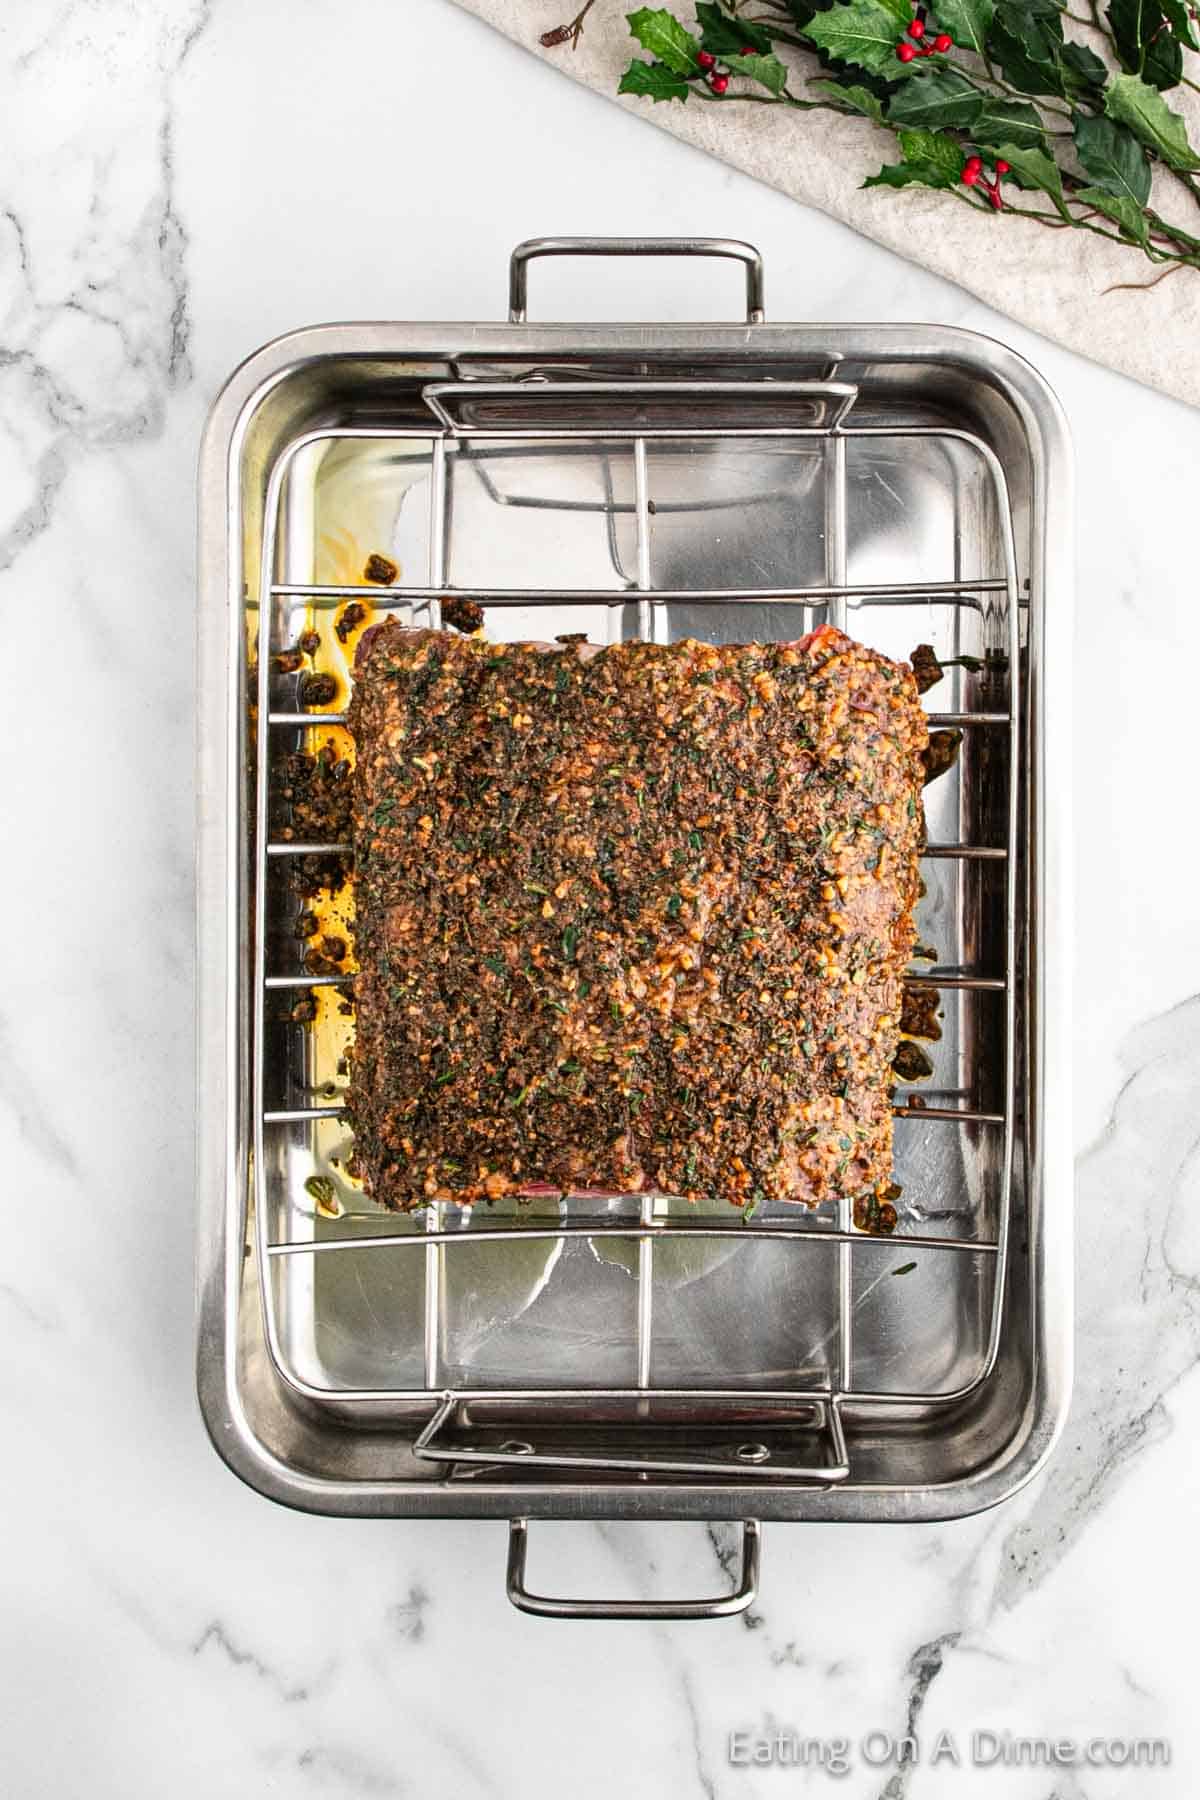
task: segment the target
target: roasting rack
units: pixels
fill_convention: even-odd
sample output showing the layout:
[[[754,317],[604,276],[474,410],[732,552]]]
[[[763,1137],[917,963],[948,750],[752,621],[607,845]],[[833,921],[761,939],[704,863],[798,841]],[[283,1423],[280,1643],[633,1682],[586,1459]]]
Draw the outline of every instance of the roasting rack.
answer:
[[[520,246],[511,261],[509,326],[337,326],[298,334],[251,359],[215,408],[205,463],[207,588],[213,632],[225,605],[234,636],[221,676],[202,620],[207,718],[224,683],[225,791],[202,784],[206,869],[232,884],[221,930],[202,909],[202,1164],[214,1208],[203,1241],[199,1374],[206,1420],[226,1460],[265,1494],[324,1512],[508,1517],[510,1599],[549,1616],[714,1617],[744,1609],[757,1587],[760,1518],[927,1518],[974,1510],[1020,1485],[1048,1452],[1065,1412],[1069,1355],[1069,1207],[1047,1216],[1044,1187],[1069,1156],[1047,970],[1063,985],[1046,921],[1057,916],[1045,757],[1046,584],[1053,578],[1061,633],[1070,460],[1053,400],[1035,373],[999,345],[934,328],[766,325],[758,253],[733,240],[545,240]],[[943,661],[969,649],[983,661],[951,679],[929,726],[963,733],[965,761],[930,808],[930,918],[949,910],[953,952],[904,978],[946,1002],[939,1088],[897,1080],[897,1162],[907,1189],[894,1237],[860,1230],[848,1200],[810,1212],[768,1202],[753,1217],[664,1195],[571,1195],[491,1208],[432,1203],[414,1218],[359,1205],[323,1218],[300,1191],[344,1146],[328,1051],[290,1008],[309,989],[328,1007],[352,989],[352,973],[309,971],[296,951],[294,858],[352,859],[348,843],[299,840],[279,790],[284,760],[345,728],[344,702],[308,702],[276,664],[299,630],[333,622],[349,601],[431,627],[457,596],[481,603],[490,636],[547,637],[588,620],[592,637],[751,637],[796,635],[824,620],[903,655],[929,620]],[[524,1576],[531,1516],[734,1518],[744,1527],[742,1574],[733,1593],[705,1600],[584,1602],[530,1594]],[[537,255],[721,255],[745,269],[745,326],[536,327],[525,324],[527,267]],[[393,484],[408,547],[393,585],[322,576],[315,536],[363,481]],[[736,1335],[741,1294],[765,1294],[775,1316],[747,1334],[747,1362],[722,1357]],[[772,553],[746,562],[745,507],[766,505]],[[514,1269],[537,1272],[533,1301],[506,1312],[492,1302]],[[563,1311],[583,1294],[597,1354]],[[813,1349],[792,1324],[809,1306]],[[623,1309],[605,1343],[611,1295]]]
[[[940,427],[856,424],[856,386],[828,377],[810,381],[659,379],[435,382],[423,387],[429,427],[329,426],[302,435],[275,467],[267,492],[261,590],[265,597],[326,608],[359,599],[378,613],[400,609],[421,624],[440,624],[440,603],[465,591],[447,583],[447,461],[480,445],[561,444],[606,459],[626,445],[632,462],[636,573],[629,588],[470,587],[469,595],[487,609],[590,605],[637,608],[637,636],[655,638],[664,607],[800,602],[844,630],[850,601],[865,609],[929,597],[958,608],[998,594],[1007,631],[1002,660],[1007,705],[930,713],[930,726],[992,732],[1006,743],[1013,769],[1017,744],[1020,593],[1010,508],[1002,466],[982,438]],[[274,606],[265,607],[266,640],[260,647],[257,776],[256,968],[255,1091],[258,1251],[264,1273],[277,1258],[369,1251],[384,1256],[420,1252],[425,1260],[425,1370],[421,1386],[363,1389],[335,1397],[370,1405],[424,1399],[432,1409],[412,1448],[429,1463],[729,1476],[729,1453],[640,1451],[636,1444],[571,1447],[539,1437],[536,1413],[525,1434],[476,1441],[456,1428],[469,1402],[532,1401],[543,1420],[555,1403],[686,1403],[694,1409],[735,1407],[745,1428],[748,1396],[744,1387],[663,1387],[652,1382],[653,1264],[657,1245],[670,1238],[721,1238],[734,1228],[745,1238],[837,1244],[838,1268],[837,1377],[821,1388],[758,1388],[753,1398],[771,1424],[771,1408],[800,1408],[806,1428],[819,1421],[823,1453],[799,1458],[751,1439],[736,1447],[739,1478],[837,1483],[852,1472],[842,1410],[952,1406],[989,1376],[1000,1340],[1010,1223],[1015,1037],[1014,987],[1017,782],[1009,779],[1005,843],[930,843],[925,857],[1004,864],[1004,970],[913,973],[913,984],[1003,995],[1004,1105],[998,1110],[908,1101],[895,1105],[896,1120],[938,1121],[949,1131],[969,1125],[1002,1133],[999,1227],[992,1239],[906,1233],[904,1248],[989,1256],[993,1263],[991,1316],[984,1356],[969,1385],[949,1393],[872,1391],[854,1386],[852,1264],[859,1246],[879,1239],[854,1227],[849,1200],[840,1201],[836,1226],[798,1221],[707,1225],[657,1219],[654,1195],[643,1196],[637,1222],[562,1219],[554,1225],[446,1227],[443,1202],[427,1207],[425,1234],[269,1241],[269,1207],[261,1190],[268,1134],[339,1117],[338,1104],[272,1108],[266,1102],[263,1063],[265,997],[272,989],[346,984],[354,978],[273,972],[267,968],[270,858],[351,854],[351,845],[270,839],[270,792],[279,734],[343,725],[345,713],[271,709]],[[507,1388],[448,1386],[440,1366],[444,1258],[460,1245],[610,1234],[637,1243],[637,1376],[635,1386]],[[742,437],[819,443],[824,486],[826,579],[818,585],[668,589],[652,585],[647,446],[659,441],[719,443]],[[867,437],[959,439],[986,465],[1000,526],[1003,574],[973,572],[950,581],[852,584],[846,578],[847,445]],[[423,584],[297,583],[278,579],[280,506],[291,462],[302,450],[356,438],[430,445],[428,578]],[[274,1316],[274,1284],[263,1280],[268,1341],[281,1369],[286,1367]],[[308,1387],[308,1399],[335,1398]]]

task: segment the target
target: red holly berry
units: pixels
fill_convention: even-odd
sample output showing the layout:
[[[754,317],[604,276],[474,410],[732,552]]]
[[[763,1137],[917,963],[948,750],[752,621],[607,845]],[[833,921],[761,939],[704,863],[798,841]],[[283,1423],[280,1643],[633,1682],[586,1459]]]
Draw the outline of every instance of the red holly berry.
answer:
[[[701,70],[708,71],[715,67],[716,57],[707,51],[701,50],[697,56],[697,61]]]
[[[948,34],[943,32],[938,34],[934,40],[933,49],[939,53],[944,53],[953,47],[953,38]]]
[[[730,78],[728,74],[720,73],[710,76],[709,83],[711,90],[718,95],[723,95],[727,90]]]
[[[997,159],[995,163],[995,170],[998,177],[1002,177],[1010,172],[1010,164],[1006,161],[1002,159]]]
[[[740,52],[741,55],[746,56],[750,56],[756,54],[754,46],[743,46]]]
[[[979,156],[973,154],[966,159],[964,165],[964,172],[971,171],[977,176],[982,170],[982,161]]]
[[[912,44],[902,41],[896,46],[896,56],[903,63],[909,63],[916,57],[917,51]]]
[[[982,172],[980,166],[972,167],[969,163],[964,166],[961,175],[961,180],[964,185],[973,186],[979,182]]]
[[[925,34],[926,27],[924,21],[919,17],[915,17],[908,28],[908,33],[910,37],[916,40],[920,40]]]

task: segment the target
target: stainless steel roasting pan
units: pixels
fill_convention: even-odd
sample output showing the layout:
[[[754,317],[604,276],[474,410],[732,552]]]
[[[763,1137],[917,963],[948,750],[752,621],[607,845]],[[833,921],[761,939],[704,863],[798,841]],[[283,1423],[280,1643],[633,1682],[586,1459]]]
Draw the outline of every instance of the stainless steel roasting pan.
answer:
[[[300,331],[263,348],[235,372],[213,406],[200,462],[198,1388],[211,1439],[232,1470],[273,1500],[338,1515],[509,1517],[511,1598],[541,1614],[718,1616],[749,1604],[757,1578],[760,1520],[943,1520],[994,1505],[1026,1481],[1048,1455],[1068,1404],[1072,1342],[1068,882],[1072,463],[1057,401],[1030,365],[995,341],[943,327],[765,323],[758,253],[732,240],[553,240],[523,244],[513,256],[507,324],[342,324]],[[935,990],[940,1019],[931,1078],[896,1092],[897,1226],[886,1239],[857,1230],[849,1209],[766,1207],[749,1222],[721,1203],[689,1207],[666,1196],[583,1196],[395,1217],[371,1207],[346,1176],[347,1128],[339,1117],[350,987],[304,966],[298,906],[347,923],[347,894],[297,901],[303,854],[341,855],[298,834],[279,778],[294,753],[341,741],[354,603],[427,624],[456,592],[481,601],[492,637],[793,638],[825,618],[897,657],[931,643],[946,669],[925,705],[963,739],[956,767],[927,790],[928,837],[914,982]],[[741,1520],[745,1563],[737,1590],[713,1600],[597,1603],[532,1595],[523,1582],[527,1521],[544,1517]],[[747,322],[709,326],[529,324],[524,289],[534,256],[576,254],[733,256],[746,267]],[[285,652],[312,630],[338,693],[316,697]],[[363,582],[370,553],[399,566],[389,587]]]

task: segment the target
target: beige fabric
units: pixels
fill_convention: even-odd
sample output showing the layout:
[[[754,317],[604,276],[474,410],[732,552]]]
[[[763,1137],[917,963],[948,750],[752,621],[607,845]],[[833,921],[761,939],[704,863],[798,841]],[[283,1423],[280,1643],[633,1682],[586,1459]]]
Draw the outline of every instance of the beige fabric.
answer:
[[[762,106],[661,103],[616,96],[619,75],[636,49],[624,18],[633,0],[596,0],[577,49],[541,50],[539,34],[571,18],[579,0],[454,0],[561,71],[678,136],[945,276],[1014,318],[1081,353],[1164,391],[1200,405],[1200,271],[1184,268],[1171,273],[1151,291],[1109,291],[1115,284],[1148,282],[1159,272],[1140,255],[1085,232],[1052,231],[1038,224],[975,217],[949,198],[926,190],[861,190],[858,184],[883,161],[898,160],[892,135],[862,120]],[[1200,236],[1200,209],[1172,177],[1157,174],[1154,201],[1165,215]],[[1200,142],[1200,96],[1180,86],[1167,97],[1171,106],[1187,116],[1192,142]],[[675,11],[690,23],[687,1]]]

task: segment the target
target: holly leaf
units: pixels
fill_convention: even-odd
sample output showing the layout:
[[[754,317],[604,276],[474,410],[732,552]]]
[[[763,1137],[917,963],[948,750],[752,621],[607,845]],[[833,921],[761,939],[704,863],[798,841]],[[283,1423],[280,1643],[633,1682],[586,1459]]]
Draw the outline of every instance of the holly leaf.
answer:
[[[703,49],[723,59],[730,53],[740,54],[748,48],[760,53],[771,52],[772,42],[769,32],[759,25],[734,18],[711,0],[697,0],[695,7],[697,21],[701,28],[701,44]]]
[[[1102,89],[1109,75],[1108,68],[1099,56],[1083,45],[1076,42],[1065,42],[1059,54],[1059,66],[1068,88],[1081,93],[1089,89]]]
[[[1065,217],[1070,217],[1064,198],[1061,173],[1052,157],[1044,149],[1026,147],[1009,143],[995,147],[994,156],[1009,163],[1011,174],[1022,188],[1043,192],[1050,196],[1059,212]]]
[[[914,6],[911,0],[878,0],[883,10],[891,17],[898,26],[897,39],[905,35],[914,13]],[[823,5],[814,9],[820,11],[827,10]],[[832,0],[835,5],[838,0]]]
[[[1122,74],[1114,77],[1105,94],[1105,112],[1109,118],[1128,127],[1137,138],[1172,168],[1185,172],[1200,169],[1200,159],[1189,145],[1185,121],[1167,106],[1160,93],[1136,75]]]
[[[936,69],[913,79],[898,90],[889,103],[888,118],[893,124],[932,128],[972,128],[982,108],[982,97],[976,87],[954,68]]]
[[[1082,167],[1098,189],[1118,199],[1127,198],[1140,208],[1145,205],[1150,193],[1151,173],[1142,146],[1126,127],[1105,117],[1076,116],[1074,130],[1075,147]]]
[[[849,112],[861,114],[880,124],[886,123],[880,98],[859,85],[844,86],[834,81],[817,79],[807,82],[808,91],[819,94],[835,105]]]
[[[1187,0],[1158,0],[1161,8],[1178,40],[1189,48],[1200,49],[1200,41],[1197,37]]]
[[[938,27],[951,35],[956,46],[984,55],[988,31],[995,12],[995,0],[940,0],[935,9]]]
[[[829,56],[879,75],[887,73],[889,79],[899,80],[913,69],[913,64],[903,64],[896,58],[896,49],[910,15],[906,6],[904,23],[898,24],[896,9],[882,0],[839,0],[830,10],[814,17],[805,29],[806,38]]]
[[[1182,71],[1182,53],[1177,39],[1163,28],[1166,22],[1159,0],[1112,0],[1107,13],[1118,58],[1126,72],[1141,76],[1154,88],[1165,89],[1178,84]]]
[[[1117,197],[1097,188],[1084,188],[1077,191],[1075,198],[1091,206],[1119,225],[1123,232],[1136,242],[1144,246],[1148,243],[1149,227],[1141,206],[1127,196]]]
[[[898,188],[916,184],[939,189],[952,188],[960,178],[964,160],[961,149],[956,141],[942,133],[925,130],[904,130],[897,133],[904,161],[900,164],[886,165],[862,184],[864,188],[884,185]]]
[[[1052,94],[1065,97],[1065,86],[1059,60],[1063,45],[1061,21],[1056,9],[1045,0],[1011,0],[994,16],[988,35],[987,47],[991,59],[998,64],[1009,83],[1021,92],[1036,95]]]
[[[775,54],[726,54],[722,60],[733,73],[747,76],[765,87],[776,96],[787,86],[788,69]]]
[[[689,83],[685,78],[661,64],[634,60],[622,75],[618,89],[619,93],[647,97],[654,101],[678,99],[686,102],[689,95]]]
[[[642,8],[626,16],[632,34],[649,54],[676,74],[686,75],[697,72],[700,44],[671,13],[663,9]]]
[[[1034,107],[1023,102],[1000,101],[984,95],[979,113],[971,129],[972,140],[982,147],[992,147],[1002,144],[1023,146],[1028,148],[1042,146],[1046,140],[1045,126]]]

